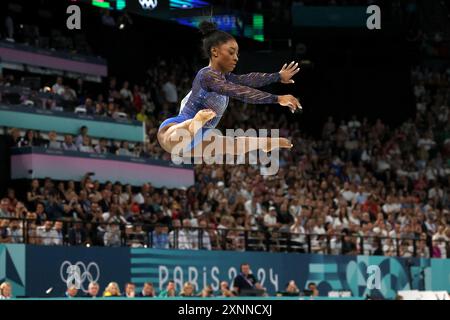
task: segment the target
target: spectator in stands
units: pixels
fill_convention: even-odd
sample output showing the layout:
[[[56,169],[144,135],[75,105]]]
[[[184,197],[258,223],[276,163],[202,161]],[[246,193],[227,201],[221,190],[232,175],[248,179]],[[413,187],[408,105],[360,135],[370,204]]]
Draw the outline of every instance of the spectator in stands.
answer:
[[[133,156],[138,158],[143,157],[143,153],[142,146],[140,143],[136,143],[134,147],[132,152],[132,156]]]
[[[152,248],[159,249],[169,249],[169,235],[167,231],[167,227],[166,227],[160,223],[155,226],[154,232],[153,230],[150,234],[152,241],[151,239]]]
[[[63,78],[59,76],[58,76],[56,80],[56,82],[52,87],[52,92],[59,95],[63,95],[65,89],[63,83]]]
[[[55,240],[56,240],[56,234],[54,230],[52,229],[53,227],[53,222],[51,221],[45,221],[44,225],[42,226],[37,227],[36,231],[36,235],[38,238],[39,244],[44,245],[53,245]]]
[[[179,219],[176,219],[172,220],[172,231],[170,231],[169,236],[170,247],[172,248],[183,249],[190,249],[189,244],[188,246],[189,242],[187,235],[181,227],[181,222]]]
[[[121,244],[121,234],[120,229],[118,224],[114,223],[115,224],[108,224],[106,227],[106,231],[104,234],[103,242],[105,246],[120,246]]]
[[[94,148],[95,153],[100,154],[105,154],[109,153],[109,152],[107,144],[107,140],[103,138],[102,138],[100,139],[99,140],[99,144],[97,144]]]
[[[75,143],[77,147],[81,146],[82,145],[84,141],[84,136],[85,138],[88,134],[88,130],[87,126],[82,126],[80,129],[79,135],[77,137]]]
[[[133,95],[132,93],[129,89],[129,83],[128,81],[124,81],[122,88],[120,91],[120,94],[124,102],[128,104],[128,105],[132,103],[133,101]]]
[[[272,230],[277,229],[281,226],[280,225],[277,221],[277,212],[275,207],[273,206],[272,205],[269,209],[269,210],[264,216],[264,223],[265,227],[267,227],[269,231],[274,231]]]
[[[174,76],[170,76],[167,80],[162,87],[162,90],[165,96],[165,99],[167,103],[169,103],[172,108],[175,108],[178,102],[178,95],[177,88],[175,84],[175,80]]]
[[[77,146],[73,143],[73,136],[71,135],[65,135],[64,140],[64,141],[61,145],[63,150],[68,151],[78,151],[78,150]]]
[[[81,152],[94,153],[94,150],[91,144],[91,140],[90,137],[86,136],[83,137],[83,142],[79,147],[79,151]]]
[[[37,203],[35,212],[36,216],[36,221],[40,226],[45,220],[49,219],[51,220],[53,219],[50,219],[45,211],[45,208],[43,203],[39,202],[40,203]]]
[[[426,243],[426,240],[421,240],[418,242],[417,253],[417,257],[424,258],[430,258],[430,252],[428,247]]]
[[[67,290],[65,294],[67,298],[74,298],[76,297],[78,292],[78,287],[77,289],[76,285],[69,285],[67,288]]]
[[[300,291],[296,284],[294,280],[290,280],[285,289],[285,292],[291,295],[299,295]]]
[[[63,245],[64,241],[63,228],[63,222],[61,221],[57,221],[54,223],[53,232],[54,236],[53,240],[53,244],[56,245]]]
[[[49,220],[58,220],[64,217],[65,213],[62,205],[61,205],[57,195],[52,193],[53,194],[49,194],[48,199],[48,203],[45,209],[45,212]]]
[[[139,297],[148,298],[155,297],[156,295],[153,283],[149,282],[145,282],[142,290],[137,296]]]
[[[130,282],[129,282],[125,284],[125,288],[124,297],[130,298],[134,298],[136,295],[135,288],[136,290],[136,285],[134,283]]]
[[[90,282],[88,287],[88,291],[86,295],[87,298],[97,298],[99,293],[99,287],[98,283],[94,282]]]
[[[222,281],[220,284],[221,297],[232,297],[236,295],[229,289],[229,286],[227,282],[226,281]]]
[[[16,147],[19,145],[20,137],[20,130],[16,128],[11,128],[7,137],[6,142],[6,146],[9,148]]]
[[[3,219],[5,220],[0,220],[0,243],[10,243],[11,241],[11,239],[8,226],[9,226],[9,220]]]
[[[159,297],[164,297],[162,298],[171,297],[175,297],[176,295],[175,283],[173,280],[169,280],[165,290],[161,291],[159,295]]]
[[[23,243],[24,238],[23,237],[23,230],[21,221],[17,220],[10,220],[9,224],[9,228],[8,233],[10,235],[11,243]]]
[[[14,35],[14,21],[11,15],[12,14],[7,14],[5,18],[4,23],[6,31],[6,36],[5,40],[9,42],[15,42]]]
[[[86,98],[83,104],[77,107],[78,108],[82,109],[80,110],[85,110],[86,114],[92,115],[96,113],[96,107],[94,104],[92,99],[90,98]]]
[[[10,283],[8,282],[3,282],[0,286],[0,300],[3,299],[9,299],[13,298],[12,287]]]
[[[120,156],[133,156],[133,154],[129,149],[129,143],[126,141],[122,141],[120,145],[120,147],[117,151],[116,154]]]
[[[194,291],[194,287],[192,283],[188,282],[185,282],[183,285],[182,289],[180,293],[180,296],[183,297],[192,297],[195,295]]]
[[[18,144],[19,147],[31,147],[36,146],[36,144],[34,140],[34,131],[32,130],[27,130],[24,136],[24,137],[21,138]]]
[[[0,218],[8,218],[13,216],[13,214],[14,213],[10,212],[10,200],[7,198],[2,198],[0,202]]]
[[[75,90],[74,90],[70,87],[68,85],[64,85],[64,90],[62,96],[63,100],[67,101],[74,102],[76,101],[77,97]]]
[[[57,142],[57,135],[55,131],[50,131],[48,135],[49,140],[48,143],[47,148],[52,149],[57,149],[57,150],[61,149],[61,144],[58,140]]]
[[[194,237],[196,237],[200,240],[201,238],[201,243],[199,243],[198,248],[201,249],[206,250],[210,250],[212,249],[211,240],[210,233],[209,235],[208,228],[209,228],[206,220],[201,220],[199,223],[199,229],[194,233]],[[200,233],[200,235],[197,234]]]
[[[71,246],[84,245],[87,243],[87,234],[81,222],[76,222],[73,227],[69,230],[68,235],[68,242]]]
[[[106,297],[119,297],[121,296],[120,289],[117,283],[115,282],[110,282],[106,288],[105,289],[103,296]]]
[[[316,283],[312,282],[310,282],[307,287],[309,291],[313,292],[312,293],[311,296],[316,297],[314,296],[319,296],[319,293]]]
[[[147,123],[148,119],[148,116],[147,116],[145,108],[141,108],[139,112],[136,116],[136,120],[141,121],[139,122]]]
[[[355,255],[357,254],[357,250],[354,237],[350,236],[350,233],[348,229],[343,230],[344,236],[342,243],[342,254],[347,255]]]

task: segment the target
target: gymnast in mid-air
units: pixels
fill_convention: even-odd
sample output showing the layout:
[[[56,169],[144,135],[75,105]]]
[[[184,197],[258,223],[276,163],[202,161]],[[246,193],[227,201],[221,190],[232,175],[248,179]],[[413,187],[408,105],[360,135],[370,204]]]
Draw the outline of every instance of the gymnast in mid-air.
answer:
[[[238,61],[238,45],[234,37],[224,31],[218,30],[215,23],[205,21],[200,24],[200,30],[203,35],[203,47],[204,53],[209,59],[209,65],[199,70],[192,84],[192,89],[182,101],[179,114],[162,122],[158,131],[158,140],[162,148],[169,153],[175,152],[175,146],[179,146],[181,131],[189,133],[189,137],[182,147],[184,152],[190,152],[197,148],[203,150],[211,143],[222,146],[222,150],[215,150],[215,153],[237,155],[260,149],[267,153],[276,148],[293,148],[291,143],[287,138],[255,137],[233,137],[218,135],[214,129],[218,124],[228,105],[230,97],[251,104],[277,104],[288,107],[294,112],[302,109],[298,99],[291,95],[275,95],[255,89],[272,83],[279,82],[288,84],[295,82],[291,79],[300,69],[297,63],[292,62],[283,66],[280,72],[272,73],[253,73],[238,75],[231,73],[235,68]],[[206,140],[207,135],[214,135],[214,137],[209,136]]]

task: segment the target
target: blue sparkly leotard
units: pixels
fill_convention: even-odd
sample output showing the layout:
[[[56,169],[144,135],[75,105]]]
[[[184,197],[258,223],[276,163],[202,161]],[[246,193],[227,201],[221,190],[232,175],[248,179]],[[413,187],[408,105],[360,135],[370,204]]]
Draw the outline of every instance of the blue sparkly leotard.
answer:
[[[215,128],[226,110],[230,97],[247,103],[256,104],[275,104],[278,100],[278,96],[255,89],[254,88],[265,86],[271,83],[280,81],[280,73],[252,73],[241,75],[237,75],[232,73],[224,74],[214,70],[209,66],[200,70],[197,74],[193,82],[192,89],[182,101],[180,111],[178,115],[170,118],[161,123],[159,130],[171,123],[180,123],[193,118],[197,112],[203,109],[211,109],[216,113],[216,117],[207,122],[199,133],[203,135],[210,129]]]

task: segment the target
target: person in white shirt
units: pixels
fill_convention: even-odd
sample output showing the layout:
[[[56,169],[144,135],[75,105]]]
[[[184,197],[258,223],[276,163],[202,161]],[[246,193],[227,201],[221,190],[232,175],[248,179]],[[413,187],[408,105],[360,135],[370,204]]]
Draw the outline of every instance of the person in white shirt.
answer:
[[[294,224],[290,227],[291,237],[291,241],[296,243],[294,244],[299,245],[303,247],[306,243],[306,232],[304,228],[301,223],[302,223],[302,220],[300,216],[296,216]]]
[[[133,98],[133,96],[131,90],[129,90],[129,85],[128,81],[125,81],[121,90],[120,89],[120,94],[124,100],[128,100],[128,101],[132,102]]]
[[[172,104],[174,104],[178,103],[178,94],[176,85],[174,84],[175,80],[173,76],[169,78],[169,79],[162,87],[162,91],[164,92],[166,101]]]
[[[345,181],[343,189],[340,192],[340,193],[345,200],[350,203],[351,203],[354,201],[356,194],[352,189],[351,191],[350,185],[347,181],[346,183]]]
[[[18,220],[11,220],[9,224],[8,231],[8,233],[11,239],[11,243],[23,243],[23,230],[21,222]]]
[[[52,86],[52,92],[59,95],[63,95],[64,94],[64,90],[63,79],[62,77],[57,77],[56,83]]]
[[[41,245],[52,245],[56,244],[53,242],[57,239],[57,235],[56,232],[52,229],[53,223],[50,221],[46,221],[43,226],[40,226],[36,228],[36,235]]]
[[[387,238],[386,237],[385,242],[382,248],[383,248],[383,252],[385,256],[396,256],[397,254],[397,250],[395,242],[391,239],[393,238]]]
[[[260,216],[264,213],[263,212],[261,204],[261,196],[253,196],[251,199],[245,202],[244,206],[247,214],[251,215]]]
[[[192,234],[193,239],[198,241],[199,240],[198,232],[202,231],[202,244],[198,243],[197,247],[200,249],[210,250],[212,249],[210,236],[207,229],[208,227],[206,220],[201,220],[199,223],[200,230],[193,230],[191,236]]]
[[[401,206],[400,204],[395,202],[397,200],[392,196],[387,196],[386,202],[382,207],[383,212],[384,212],[387,214],[400,212]]]
[[[264,225],[268,228],[270,229],[277,228],[279,225],[277,221],[277,215],[276,208],[272,206],[268,209],[270,210],[264,215]]]
[[[62,149],[66,151],[78,151],[78,149],[74,142],[73,141],[73,136],[71,135],[67,135],[64,137],[64,141],[61,145]]]
[[[194,249],[193,243],[192,241],[193,237],[191,235],[191,231],[186,228],[190,227],[190,222],[187,218],[183,220],[183,229],[181,226],[180,220],[176,219],[172,221],[172,225],[174,229],[169,234],[169,242],[172,248],[183,250],[190,250]]]
[[[325,245],[326,243],[324,235],[326,235],[326,232],[324,226],[324,222],[322,218],[318,218],[316,223],[313,224],[314,226],[311,232],[315,235],[311,237],[311,249],[313,253],[324,253]]]
[[[360,225],[360,217],[361,213],[360,210],[355,208],[356,209],[353,209],[350,216],[348,220],[349,224]]]

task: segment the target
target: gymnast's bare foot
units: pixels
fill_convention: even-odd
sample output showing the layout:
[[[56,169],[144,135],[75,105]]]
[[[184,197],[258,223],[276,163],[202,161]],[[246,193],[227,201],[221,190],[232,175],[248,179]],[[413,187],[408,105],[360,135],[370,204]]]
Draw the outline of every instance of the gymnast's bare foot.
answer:
[[[216,114],[213,110],[209,109],[203,109],[199,111],[198,111],[194,117],[193,120],[195,121],[199,121],[203,125],[210,120],[216,116]]]

